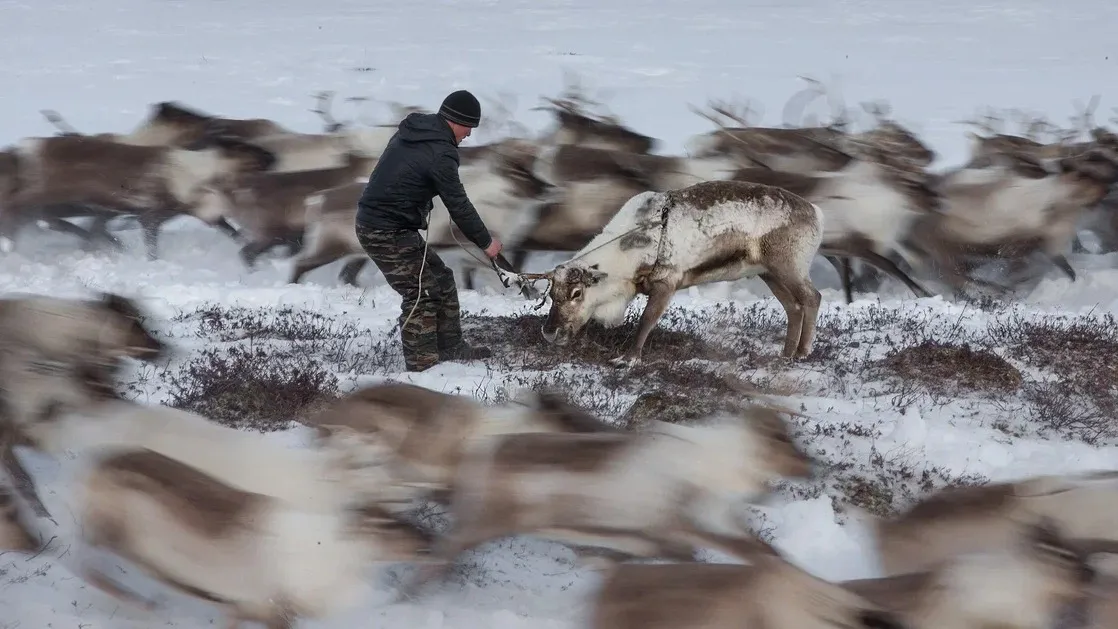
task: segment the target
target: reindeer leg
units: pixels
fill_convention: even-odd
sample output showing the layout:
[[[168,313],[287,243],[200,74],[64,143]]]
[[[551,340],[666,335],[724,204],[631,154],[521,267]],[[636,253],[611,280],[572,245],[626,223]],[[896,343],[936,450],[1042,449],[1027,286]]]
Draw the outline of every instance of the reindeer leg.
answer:
[[[1077,274],[1064,254],[1047,254],[1053,264],[1067,275],[1072,282],[1075,282],[1077,278]]]
[[[98,590],[126,603],[134,604],[148,611],[154,611],[158,606],[154,600],[148,599],[125,587],[110,577],[102,571],[92,567],[86,566],[81,571],[83,579]]]
[[[7,421],[0,420],[4,424],[0,429],[3,433],[0,448],[0,461],[7,472],[15,488],[20,495],[32,508],[37,517],[45,517],[56,523],[39,496],[33,479],[13,450],[16,444],[14,432],[15,428]]]
[[[112,215],[100,214],[95,216],[92,224],[88,231],[91,237],[105,244],[119,252],[124,250],[123,243],[115,236],[109,232],[108,225],[118,215]]]
[[[824,257],[835,269],[839,276],[841,285],[844,291],[846,301],[847,305],[852,303],[852,289],[850,279],[850,269],[848,261],[845,257],[830,255],[824,255]]]
[[[252,241],[242,247],[238,253],[246,267],[250,270],[254,269],[257,258],[267,250],[273,246],[271,242],[257,241]]]
[[[526,249],[518,248],[511,252],[511,257],[510,262],[513,268],[517,270],[522,269],[530,252]]]
[[[150,210],[140,213],[138,217],[143,233],[144,241],[148,259],[153,260],[157,259],[158,243],[159,232],[161,225],[169,219],[171,214],[167,212],[155,210]]]
[[[69,222],[61,218],[53,217],[43,219],[49,228],[55,231],[75,236],[83,241],[83,250],[88,252],[94,249],[91,232],[79,226]]]
[[[475,280],[475,268],[467,263],[467,265],[463,270],[463,287],[467,290],[475,290],[476,285]]]
[[[773,273],[763,273],[759,276],[765,283],[786,312],[787,320],[786,338],[782,354],[785,358],[790,358],[794,355],[799,344],[804,324],[804,311],[793,298],[791,293],[781,281]]]
[[[331,263],[343,257],[347,252],[343,251],[338,247],[327,247],[295,260],[288,283],[298,283],[304,275],[320,267]],[[354,262],[349,262],[339,275],[339,279],[344,279],[343,275],[347,268]],[[365,264],[365,260],[358,259],[361,263],[358,269]]]
[[[853,300],[853,273],[851,261],[849,257],[844,256],[839,259],[841,266],[841,270],[840,275],[846,301],[847,304],[851,304]]]
[[[654,283],[649,293],[646,307],[642,313],[636,338],[630,347],[623,356],[610,360],[611,365],[619,367],[631,367],[641,360],[643,349],[648,337],[668,308],[674,292],[670,286],[660,280]]]
[[[370,259],[363,256],[346,263],[339,273],[338,277],[345,283],[354,286],[358,286],[357,278],[359,274],[368,263]]]
[[[232,225],[225,217],[221,217],[211,224],[213,227],[226,234],[237,243],[243,243],[244,239],[239,230]]]
[[[911,278],[908,274],[902,271],[894,261],[873,251],[867,249],[859,252],[860,257],[876,267],[900,281],[914,293],[919,297],[931,297],[933,294]]]

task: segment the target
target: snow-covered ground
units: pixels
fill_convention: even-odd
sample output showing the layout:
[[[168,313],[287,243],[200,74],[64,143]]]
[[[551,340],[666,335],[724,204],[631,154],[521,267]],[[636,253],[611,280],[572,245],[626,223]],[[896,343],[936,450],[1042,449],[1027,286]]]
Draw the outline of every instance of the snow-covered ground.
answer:
[[[172,100],[231,117],[268,117],[300,130],[319,131],[311,94],[322,89],[375,100],[360,109],[369,122],[384,122],[389,101],[434,108],[451,89],[467,88],[484,99],[515,95],[515,120],[535,131],[550,123],[546,113],[529,111],[540,95],[556,95],[563,87],[563,70],[576,71],[625,123],[664,142],[662,152],[680,152],[686,138],[711,126],[686,108],[713,98],[749,97],[763,106],[762,124],[780,126],[784,102],[804,86],[798,74],[840,83],[847,105],[880,98],[941,155],[937,167],[957,164],[966,153],[965,128],[955,123],[985,106],[1018,107],[1064,122],[1076,112],[1072,104],[1100,93],[1103,113],[1115,102],[1112,25],[1118,21],[1118,4],[1107,2],[1056,3],[1039,0],[900,2],[896,0],[661,0],[449,0],[418,4],[342,0],[130,1],[0,1],[0,145],[54,132],[38,111],[53,108],[82,131],[126,131],[139,122],[151,102]],[[213,303],[256,308],[292,307],[337,317],[368,331],[371,339],[392,342],[399,302],[376,272],[364,272],[365,290],[336,285],[337,264],[315,271],[300,285],[286,285],[287,261],[264,261],[254,273],[244,270],[228,237],[185,220],[164,231],[159,261],[147,261],[136,230],[121,231],[127,253],[82,253],[71,236],[27,229],[14,252],[0,259],[0,290],[79,295],[98,288],[140,297],[184,356],[206,342],[190,336],[190,322],[171,323],[171,319]],[[811,445],[865,468],[889,466],[998,479],[1039,473],[1115,467],[1118,447],[1070,440],[1017,425],[1004,399],[918,397],[905,405],[850,373],[841,387],[823,386],[831,375],[797,371],[801,394],[789,398],[813,418],[803,428]],[[594,572],[573,563],[573,553],[558,545],[517,538],[475,552],[465,580],[451,582],[421,601],[394,605],[391,572],[371,576],[378,598],[341,616],[305,627],[514,628],[577,627],[598,580]],[[0,629],[117,629],[163,625],[194,629],[220,623],[213,607],[176,596],[150,615],[121,605],[84,584],[54,557],[27,558],[0,554]],[[857,524],[840,524],[828,494],[779,502],[764,509],[775,544],[812,572],[835,579],[871,576],[876,569]],[[844,306],[832,268],[820,262],[815,275],[824,291],[823,318],[867,317],[936,336],[978,330],[999,316],[939,298],[919,300],[888,282],[881,296]],[[1095,316],[1118,312],[1118,266],[1110,256],[1073,256],[1080,277],[1074,284],[1053,270],[1022,300],[1021,316]],[[367,382],[385,376],[464,393],[501,388],[511,374],[497,366],[451,363],[422,374],[354,373],[348,382]],[[691,310],[726,302],[774,309],[770,294],[756,281],[678,294],[675,305]],[[531,306],[487,277],[479,292],[461,291],[467,313],[532,313]],[[26,453],[53,506],[59,463]],[[358,115],[355,104],[337,108],[339,118]],[[559,257],[536,256],[532,271]],[[779,351],[774,336],[765,351]],[[300,438],[295,430],[275,438]]]

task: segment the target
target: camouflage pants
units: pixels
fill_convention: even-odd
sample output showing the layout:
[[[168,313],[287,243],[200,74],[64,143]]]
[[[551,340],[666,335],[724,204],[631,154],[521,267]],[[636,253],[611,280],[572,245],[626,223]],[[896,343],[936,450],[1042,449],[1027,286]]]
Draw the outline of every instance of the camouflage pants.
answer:
[[[402,345],[406,368],[410,371],[421,371],[439,362],[441,353],[456,348],[462,341],[459,304],[454,274],[434,251],[429,249],[424,263],[424,241],[415,230],[372,230],[357,226],[356,232],[360,244],[384,276],[388,284],[402,297],[400,323]],[[423,274],[420,282],[421,265]]]

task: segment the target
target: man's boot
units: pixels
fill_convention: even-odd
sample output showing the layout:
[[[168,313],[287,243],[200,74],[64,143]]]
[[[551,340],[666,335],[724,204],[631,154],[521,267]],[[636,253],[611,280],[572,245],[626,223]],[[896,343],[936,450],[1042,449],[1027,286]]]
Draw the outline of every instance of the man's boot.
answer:
[[[447,361],[460,360],[467,361],[492,357],[492,353],[489,348],[481,346],[471,346],[460,338],[456,339],[452,339],[440,338],[438,354],[441,361]]]

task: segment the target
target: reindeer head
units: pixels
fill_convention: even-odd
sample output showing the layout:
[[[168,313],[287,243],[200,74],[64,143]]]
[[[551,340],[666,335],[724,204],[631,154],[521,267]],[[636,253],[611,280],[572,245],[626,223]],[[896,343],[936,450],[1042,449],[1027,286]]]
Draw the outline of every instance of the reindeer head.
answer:
[[[26,518],[21,511],[14,495],[7,487],[0,487],[0,552],[13,551],[24,553],[32,553],[41,546]]]
[[[575,260],[558,266],[545,277],[551,281],[549,295],[553,303],[541,330],[544,337],[548,342],[561,346],[566,345],[572,337],[576,336],[600,307],[617,300],[617,296],[611,285],[606,282],[610,277],[608,273],[599,269],[598,264],[588,264],[579,260]],[[621,308],[622,318],[625,311]]]

